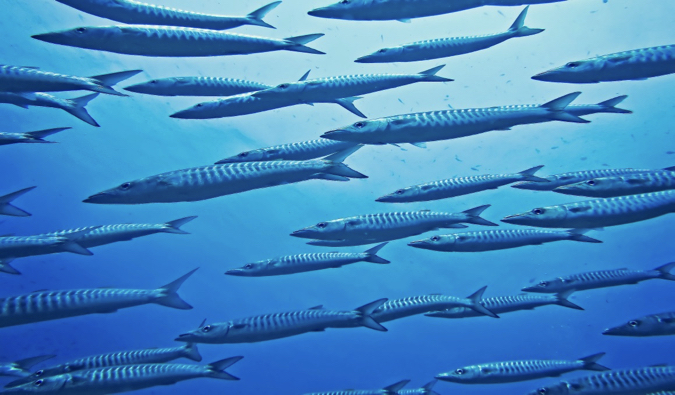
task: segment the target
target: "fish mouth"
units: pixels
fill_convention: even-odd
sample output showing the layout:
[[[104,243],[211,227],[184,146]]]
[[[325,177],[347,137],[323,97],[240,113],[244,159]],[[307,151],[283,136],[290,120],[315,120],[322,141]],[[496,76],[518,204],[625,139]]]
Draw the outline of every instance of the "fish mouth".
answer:
[[[144,87],[145,89],[145,84],[137,84],[135,85],[131,85],[123,88],[124,90],[136,93],[146,93]]]
[[[307,13],[308,15],[318,17],[327,17],[327,12],[329,11],[329,7],[321,7],[308,11]]]
[[[354,62],[359,63],[373,63],[376,61],[370,56],[372,55],[367,55],[360,57],[355,60],[354,61]]]
[[[394,201],[394,197],[391,195],[385,195],[375,199],[376,202],[392,202]]]
[[[323,133],[320,137],[334,140],[341,141],[340,137],[344,136],[349,134],[345,130],[339,129],[334,129],[336,130],[331,130],[324,133]]]
[[[239,276],[243,276],[245,273],[243,269],[238,268],[236,269],[231,269],[226,271],[225,273],[226,275]]]
[[[451,381],[450,378],[450,376],[446,373],[442,373],[435,376],[435,379],[443,381]]]
[[[412,241],[407,244],[409,246],[419,248],[424,248],[422,247],[426,245],[426,240],[415,240],[417,241]]]
[[[302,229],[292,232],[290,235],[294,237],[307,238],[311,238],[310,231],[307,229]]]
[[[619,335],[618,331],[614,328],[607,328],[609,329],[605,329],[602,333],[604,335],[608,335],[612,336]]]
[[[31,36],[33,38],[44,42],[53,43],[59,44],[60,42],[59,38],[63,37],[62,36],[61,34],[57,33],[46,33],[44,34],[39,34]]]
[[[501,219],[501,222],[503,222],[511,224],[517,224],[521,221],[518,220],[523,218],[523,214],[513,214],[515,215],[511,215],[504,217],[505,218]]]
[[[561,187],[557,187],[552,190],[554,192],[567,195],[574,195],[575,193],[574,187],[568,186],[559,186]]]
[[[168,116],[172,118],[183,119],[198,119],[198,118],[191,109],[189,109],[180,111],[170,115]]]
[[[553,78],[553,73],[549,70],[550,71],[545,71],[541,73],[535,75],[531,77],[531,79],[540,81],[544,81],[549,82],[554,81]]]
[[[186,334],[181,334],[176,338],[173,340],[178,341],[187,342],[193,339],[193,335],[189,333],[184,333]]]
[[[104,192],[101,192],[90,196],[82,201],[82,202],[87,203],[92,203],[97,204],[106,203],[104,200],[108,197],[112,196],[108,193]]]

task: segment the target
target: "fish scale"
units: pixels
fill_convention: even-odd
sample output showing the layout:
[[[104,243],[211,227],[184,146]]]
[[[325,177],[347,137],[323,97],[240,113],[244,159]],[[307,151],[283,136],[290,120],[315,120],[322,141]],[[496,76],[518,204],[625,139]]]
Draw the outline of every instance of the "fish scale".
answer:
[[[285,144],[248,151],[243,152],[237,155],[215,162],[218,164],[246,162],[281,160],[290,160],[294,161],[305,160],[309,160],[326,156],[333,153],[351,148],[356,144],[352,143],[336,141],[327,139],[320,138],[320,139]]]
[[[644,173],[637,173],[626,175],[594,178],[590,180],[558,187],[552,191],[569,195],[607,198],[644,193],[650,193],[675,189],[675,172],[671,169],[660,171],[651,171]]]
[[[156,362],[167,362],[167,355],[173,354],[182,355],[185,351],[185,347],[174,347],[172,348],[163,348],[118,352],[73,360],[69,365],[77,366],[78,370],[92,369],[117,365],[125,365],[149,363],[157,359],[161,360]]]
[[[559,393],[553,391],[560,390],[564,390],[566,394],[593,395],[603,395],[607,394],[620,395],[629,395],[642,394],[666,390],[675,390],[675,368],[669,366],[664,367],[648,367],[636,369],[615,370],[606,372],[599,374],[561,382],[559,384],[542,388],[547,393]],[[540,394],[542,390],[536,390],[529,394]]]
[[[596,178],[618,176],[626,174],[641,173],[646,173],[654,171],[650,169],[638,169],[627,168],[623,169],[600,169],[570,172],[547,176],[541,176],[549,181],[548,183],[532,182],[527,181],[519,183],[513,186],[513,188],[539,190],[550,190],[565,185],[571,184]]]

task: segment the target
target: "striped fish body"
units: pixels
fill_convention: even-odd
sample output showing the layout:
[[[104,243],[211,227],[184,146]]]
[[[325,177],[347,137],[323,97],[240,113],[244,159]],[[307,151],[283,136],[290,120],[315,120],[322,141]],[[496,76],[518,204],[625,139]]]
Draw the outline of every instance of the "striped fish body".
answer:
[[[555,189],[554,192],[570,195],[607,198],[630,195],[649,193],[675,189],[675,171],[653,171],[645,173],[637,173],[626,175],[593,179],[583,182],[564,186]]]
[[[342,390],[336,391],[318,392],[308,393],[303,395],[391,395],[391,392],[381,389],[375,390]]]
[[[210,119],[239,116],[267,111],[290,106],[296,104],[291,102],[282,102],[279,100],[269,101],[253,96],[253,92],[249,92],[212,101],[200,103],[193,106],[170,115],[171,118],[188,119]]]
[[[645,194],[633,195],[604,199],[590,200],[555,206],[536,208],[528,212],[506,217],[501,221],[509,223],[549,228],[596,228],[626,224],[658,217],[675,211],[675,190]]]
[[[126,90],[133,92],[161,96],[215,96],[226,97],[259,90],[271,88],[271,86],[255,82],[238,79],[226,78],[204,77],[175,77],[171,78],[157,79],[123,88]]]
[[[205,14],[180,10],[171,8],[147,4],[133,0],[56,0],[61,3],[92,15],[128,24],[175,26],[180,26],[207,29],[222,30],[234,28],[244,25],[253,24],[245,17],[233,17]]]
[[[0,65],[0,92],[43,92],[60,91],[83,90],[92,90],[96,91],[103,87],[98,83],[89,78],[72,76],[43,71],[33,68],[4,65]]]
[[[550,182],[523,182],[513,185],[514,188],[532,190],[549,191],[562,186],[581,182],[596,178],[617,176],[626,174],[643,173],[654,171],[649,169],[599,169],[595,170],[591,170],[565,173],[543,177]]]
[[[81,289],[79,290],[49,291],[40,291],[23,295],[7,297],[0,299],[0,327],[4,327],[98,313],[113,313],[119,309],[152,303],[163,296],[160,290],[114,289]]]
[[[455,308],[466,308],[473,303],[468,299],[443,295],[425,295],[392,300],[387,301],[372,314],[376,321],[381,323],[411,316],[430,312]]]
[[[515,361],[488,363],[461,368],[451,372],[440,374],[437,378],[444,381],[448,381],[466,384],[497,384],[508,383],[531,380],[549,377],[556,377],[569,372],[585,369],[587,364],[581,360],[574,361],[558,360],[523,360],[521,361]]]
[[[543,306],[555,304],[560,300],[554,295],[543,295],[524,294],[501,297],[495,297],[482,299],[480,303],[489,310],[498,315],[506,313],[524,310],[531,310]],[[426,316],[446,318],[464,318],[485,316],[467,307],[457,307],[446,310],[425,314]]]
[[[528,394],[533,395],[539,395],[543,389],[546,394],[556,395],[560,394],[573,395],[642,395],[660,391],[670,391],[675,390],[675,368],[671,366],[663,367],[648,367],[635,369],[613,370],[594,375],[563,381],[558,384],[543,387]]]
[[[350,264],[366,260],[370,257],[370,254],[364,253],[312,253],[284,256],[248,264],[241,269],[230,270],[226,274],[236,275],[242,272],[246,273],[241,275],[257,277],[283,275],[333,268],[338,268]]]
[[[664,336],[675,335],[675,312],[662,313],[650,315],[631,320],[624,324],[613,328],[606,329],[603,333],[604,335],[621,336],[641,337],[658,336]]]
[[[0,237],[0,259],[25,257],[55,253],[64,251],[62,247],[68,240],[62,237],[25,236],[9,236],[5,237]]]
[[[63,230],[44,234],[37,236],[48,237],[59,237],[91,229],[91,231],[84,234],[75,240],[78,244],[86,248],[94,247],[112,243],[131,240],[135,238],[164,232],[167,228],[166,224],[116,224],[114,225],[106,225],[98,227],[85,227],[67,230]]]
[[[638,49],[600,56],[584,60],[570,62],[563,66],[539,74],[531,78],[538,80],[553,82],[582,83],[595,83],[607,81],[640,80],[675,73],[675,44],[655,47]]]
[[[330,139],[318,139],[314,140],[285,144],[243,152],[237,155],[218,161],[216,164],[260,161],[284,160],[297,161],[301,161],[324,157],[333,153],[353,147],[354,143],[329,140]]]
[[[539,245],[551,242],[565,240],[572,240],[574,236],[568,232],[560,231],[552,231],[532,229],[505,229],[499,230],[476,231],[436,236],[424,240],[411,242],[409,246],[437,251],[454,252],[478,252],[499,250],[522,247],[532,245]]]
[[[299,45],[291,41],[203,29],[163,26],[140,25],[128,26],[121,26],[86,27],[38,35],[33,37],[40,40],[57,44],[123,54],[158,57],[193,57],[248,54],[288,49]]]
[[[37,107],[53,108],[63,110],[89,124],[93,126],[99,126],[97,122],[89,115],[85,107],[88,102],[97,96],[96,93],[89,95],[71,99],[62,99],[49,94],[37,92],[32,94],[33,97],[29,98],[17,93],[0,92],[0,103],[12,104],[22,108]],[[31,141],[21,141],[24,142],[45,142],[34,139]],[[0,145],[2,145],[1,136],[0,138]]]
[[[37,139],[25,133],[16,133],[0,132],[0,146],[13,144],[20,143],[50,143],[47,141]],[[0,102],[2,99],[0,93]]]
[[[538,285],[524,288],[523,291],[529,292],[550,293],[554,293],[563,292],[569,290],[589,290],[631,284],[636,284],[642,281],[653,279],[661,277],[662,273],[657,270],[639,270],[617,269],[615,270],[610,270],[581,273],[540,282]]]

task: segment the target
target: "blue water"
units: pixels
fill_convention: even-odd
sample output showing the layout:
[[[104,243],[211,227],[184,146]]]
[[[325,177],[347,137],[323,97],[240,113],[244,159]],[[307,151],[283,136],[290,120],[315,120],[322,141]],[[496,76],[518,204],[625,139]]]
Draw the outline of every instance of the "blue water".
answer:
[[[59,254],[18,259],[14,264],[24,275],[0,277],[0,296],[26,293],[35,290],[103,287],[155,288],[199,267],[178,293],[195,308],[186,312],[152,304],[116,312],[0,329],[0,362],[44,354],[58,354],[55,363],[98,353],[174,345],[175,336],[195,328],[204,318],[214,322],[272,312],[297,310],[320,304],[332,309],[351,309],[382,297],[395,298],[432,293],[466,296],[488,284],[486,297],[514,294],[532,282],[577,272],[625,267],[647,270],[673,260],[672,215],[591,234],[605,244],[565,242],[477,254],[443,253],[412,249],[403,241],[393,242],[379,253],[392,265],[358,263],[341,269],[267,278],[228,277],[223,271],[249,262],[281,255],[331,250],[307,245],[288,233],[323,220],[400,209],[427,209],[456,212],[484,204],[494,205],[483,214],[490,221],[537,206],[575,201],[575,197],[505,188],[446,200],[402,205],[379,204],[373,199],[401,187],[456,176],[519,171],[544,164],[541,174],[608,167],[660,168],[675,165],[673,126],[675,76],[583,86],[532,81],[530,76],[570,61],[625,50],[673,43],[674,5],[662,0],[577,0],[531,7],[526,26],[547,29],[543,34],[511,40],[491,49],[454,58],[404,64],[356,64],[352,60],[386,46],[431,38],[501,32],[511,24],[522,7],[488,7],[407,22],[352,22],[308,17],[305,12],[328,2],[287,0],[265,18],[276,30],[248,26],[236,31],[278,38],[320,32],[327,35],[310,45],[328,55],[277,52],[245,56],[174,59],[153,59],[65,47],[36,41],[30,35],[80,26],[115,24],[48,0],[2,0],[0,16],[0,62],[83,76],[143,68],[144,72],[120,86],[156,78],[195,75],[241,78],[272,84],[295,80],[310,68],[312,78],[355,73],[413,73],[446,63],[439,75],[457,80],[449,83],[422,83],[365,96],[356,106],[370,117],[443,109],[541,103],[576,90],[583,91],[577,103],[595,103],[624,93],[630,97],[620,106],[634,111],[633,115],[601,114],[588,116],[590,125],[553,122],[429,144],[427,149],[369,145],[346,162],[371,178],[345,183],[314,181],[253,191],[200,202],[127,206],[83,204],[82,198],[130,180],[172,170],[208,164],[245,150],[314,138],[326,131],[359,119],[336,105],[296,106],[258,114],[204,121],[171,119],[167,115],[205,100],[187,97],[168,98],[133,94],[128,98],[101,95],[87,107],[102,128],[93,128],[59,110],[0,105],[0,130],[14,132],[69,126],[74,128],[48,138],[60,144],[0,146],[0,194],[35,185],[39,187],[15,202],[34,216],[27,218],[0,217],[0,233],[33,234],[88,225],[134,222],[159,223],[191,215],[200,217],[184,227],[191,235],[162,234],[95,248],[93,257]],[[601,336],[603,329],[643,315],[673,310],[674,283],[657,279],[638,285],[575,293],[570,300],[586,308],[585,312],[554,306],[503,315],[502,319],[480,318],[449,320],[417,316],[387,323],[387,334],[364,328],[330,330],[255,344],[199,345],[205,363],[236,355],[246,357],[227,371],[242,378],[239,382],[202,379],[137,392],[141,394],[295,394],[351,388],[380,388],[405,378],[413,380],[409,388],[422,386],[439,373],[475,363],[531,358],[572,359],[603,351],[608,354],[599,362],[614,369],[674,362],[675,338],[622,338]],[[157,4],[204,12],[244,16],[265,1],[153,0]],[[511,384],[466,386],[441,382],[434,388],[441,394],[523,394],[556,378]]]

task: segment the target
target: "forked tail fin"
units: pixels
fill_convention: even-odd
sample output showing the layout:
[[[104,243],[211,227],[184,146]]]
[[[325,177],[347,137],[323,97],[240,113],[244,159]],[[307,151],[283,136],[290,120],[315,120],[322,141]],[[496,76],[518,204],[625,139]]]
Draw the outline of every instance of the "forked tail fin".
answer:
[[[263,19],[268,13],[279,5],[282,1],[276,1],[271,3],[257,9],[246,16],[249,24],[252,25],[265,27],[273,29],[277,29],[275,27],[267,23]]]
[[[499,225],[484,219],[479,215],[488,208],[492,205],[483,205],[467,210],[462,212],[467,215],[468,219],[465,221],[468,223],[487,226],[497,226]]]
[[[96,127],[100,127],[96,120],[87,112],[86,106],[88,103],[99,95],[99,93],[96,93],[88,95],[79,97],[71,99],[69,101],[71,105],[62,109],[72,115],[88,124]]]
[[[668,280],[675,281],[675,275],[670,272],[675,268],[675,262],[671,262],[664,265],[658,267],[653,270],[660,272],[659,278]]]
[[[0,272],[9,274],[20,275],[21,273],[9,264],[15,259],[11,258],[6,258],[4,259],[0,259]]]
[[[534,174],[542,168],[545,166],[541,165],[539,166],[533,167],[518,173],[522,176],[522,180],[526,181],[541,182],[549,182],[549,180],[547,179],[535,176]]]
[[[158,289],[160,295],[152,302],[154,303],[178,309],[187,310],[193,307],[181,299],[177,292],[182,285],[198,268],[196,268],[174,281]]]
[[[241,356],[237,356],[217,361],[210,364],[205,367],[208,369],[208,377],[221,379],[228,380],[238,380],[240,379],[224,371],[226,369],[234,364],[244,358]]]
[[[514,32],[518,37],[533,35],[540,33],[544,31],[544,29],[534,28],[528,28],[524,23],[529,7],[530,6],[526,6],[508,30],[510,32]]]
[[[445,67],[445,63],[444,65],[440,65],[435,67],[418,73],[418,74],[423,77],[421,81],[441,82],[449,82],[454,80],[448,78],[442,77],[436,75],[441,69]]]
[[[411,380],[406,379],[385,387],[381,390],[387,395],[397,395],[399,391],[405,387]]]
[[[317,39],[325,35],[322,32],[317,34],[312,34],[285,38],[285,39],[291,46],[284,48],[286,50],[291,51],[308,53],[313,54],[325,54],[325,53],[312,48],[308,47],[304,45]]]
[[[196,344],[194,343],[187,343],[183,348],[184,353],[183,355],[184,357],[194,361],[199,362],[203,359],[199,352]],[[200,327],[203,326],[202,324]]]
[[[326,157],[322,160],[327,161],[332,163],[331,167],[325,170],[325,172],[332,175],[345,177],[350,178],[367,178],[369,177],[352,169],[342,163],[345,159],[362,147],[362,145],[357,145],[341,151],[339,151]]]
[[[387,260],[380,257],[376,255],[382,248],[388,244],[388,242],[384,242],[364,252],[367,256],[365,259],[366,263],[367,262],[382,264],[388,264],[391,262]]]
[[[0,215],[14,216],[19,217],[24,217],[31,216],[31,214],[19,208],[12,205],[11,202],[26,193],[36,188],[36,186],[25,188],[20,190],[0,197]]]
[[[622,95],[599,103],[596,105],[603,107],[603,112],[614,113],[618,113],[629,114],[633,113],[632,111],[619,108],[615,107],[625,100],[629,96],[625,95]]]
[[[573,303],[568,300],[569,296],[576,290],[572,289],[562,292],[561,292],[555,295],[556,299],[556,304],[561,306],[579,310],[584,310],[583,308]]]
[[[359,322],[362,326],[379,331],[388,331],[385,327],[378,323],[371,315],[374,311],[385,303],[389,299],[383,298],[370,303],[360,307],[359,307],[354,310],[362,314]]]
[[[501,318],[491,311],[486,308],[481,304],[481,300],[484,293],[487,287],[486,285],[471,295],[466,298],[472,302],[471,306],[466,306],[481,314],[489,316],[495,318]]]
[[[603,241],[586,236],[584,234],[594,229],[571,229],[566,232],[570,235],[569,239],[575,241],[593,243],[603,243],[601,242]]]
[[[130,70],[126,71],[106,74],[98,75],[90,77],[90,79],[94,80],[100,84],[95,91],[108,94],[120,96],[129,96],[113,89],[112,86],[118,83],[134,76],[143,70]]]
[[[596,362],[606,354],[604,352],[578,359],[584,363],[583,370],[599,371],[607,371],[611,369],[597,363]]]
[[[197,218],[197,216],[191,216],[183,218],[167,222],[162,229],[162,232],[178,234],[188,234],[190,233],[180,229],[180,227],[193,220]]]

